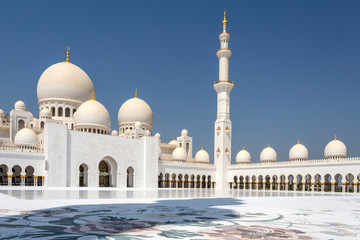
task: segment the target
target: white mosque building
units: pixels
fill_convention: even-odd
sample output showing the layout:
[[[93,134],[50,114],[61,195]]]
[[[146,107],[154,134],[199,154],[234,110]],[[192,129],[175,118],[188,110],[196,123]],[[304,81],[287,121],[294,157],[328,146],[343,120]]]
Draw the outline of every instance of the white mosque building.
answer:
[[[217,52],[219,63],[219,80],[213,84],[217,95],[217,116],[214,127],[214,164],[210,164],[210,156],[203,148],[193,155],[193,140],[186,129],[182,130],[181,135],[168,143],[163,142],[159,133],[153,134],[153,113],[149,105],[137,96],[126,101],[120,108],[118,114],[118,127],[111,126],[111,118],[105,106],[96,100],[94,86],[90,78],[81,68],[70,62],[68,48],[66,61],[54,64],[45,70],[39,78],[37,89],[39,112],[38,118],[28,111],[24,102],[20,100],[16,102],[9,114],[0,109],[0,185],[7,186],[89,187],[140,188],[201,188],[306,191],[360,192],[360,158],[348,158],[346,145],[336,138],[327,144],[324,151],[324,159],[309,160],[307,148],[299,142],[290,149],[289,161],[277,162],[277,152],[269,146],[260,153],[260,163],[251,163],[251,154],[243,148],[236,156],[236,164],[231,164],[232,138],[232,123],[230,119],[230,93],[235,83],[229,80],[229,60],[232,53],[228,46],[230,35],[227,31],[226,15],[224,13],[223,30],[219,35],[220,48]]]

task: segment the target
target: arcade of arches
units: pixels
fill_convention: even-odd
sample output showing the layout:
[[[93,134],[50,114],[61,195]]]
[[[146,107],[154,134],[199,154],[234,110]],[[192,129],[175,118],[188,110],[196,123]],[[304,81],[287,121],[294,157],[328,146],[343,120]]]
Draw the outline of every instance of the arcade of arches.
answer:
[[[312,176],[310,174],[302,175],[301,174],[295,175],[287,175],[289,176],[281,175],[280,176],[274,175],[273,176],[267,175],[252,176],[246,175],[248,176],[234,176],[233,181],[229,183],[231,189],[243,189],[262,190],[295,191],[303,191],[326,192],[360,192],[360,174],[357,175],[356,180],[353,174],[349,173],[344,176],[337,174],[333,176],[329,174],[322,176],[319,174]]]
[[[175,173],[171,174],[167,173],[163,174],[164,173],[160,173],[158,176],[158,187],[161,188],[215,188],[215,184],[216,183],[211,180],[211,176],[199,175],[195,175],[193,174],[189,176],[188,174],[183,175],[181,174],[176,175]]]
[[[44,182],[44,176],[34,176],[34,169],[32,166],[28,166],[24,169],[22,169],[19,165],[15,165],[10,168],[6,165],[2,164],[1,166],[0,164],[0,185],[17,186],[43,186]]]

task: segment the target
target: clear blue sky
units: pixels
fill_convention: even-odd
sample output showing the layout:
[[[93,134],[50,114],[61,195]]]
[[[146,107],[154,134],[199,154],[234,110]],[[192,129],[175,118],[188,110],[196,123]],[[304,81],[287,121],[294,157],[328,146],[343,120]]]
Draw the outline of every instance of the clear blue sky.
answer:
[[[135,87],[139,88],[139,97],[148,102],[154,113],[154,132],[161,132],[163,142],[168,142],[184,128],[188,129],[189,135],[193,137],[195,153],[203,145],[213,159],[213,126],[216,116],[216,96],[212,83],[218,79],[218,60],[215,54],[219,47],[218,35],[222,28],[221,24],[224,8],[228,11],[228,29],[231,35],[230,44],[233,54],[230,60],[230,79],[236,83],[231,95],[231,119],[233,123],[233,159],[243,145],[251,153],[253,162],[258,162],[261,150],[269,143],[277,152],[279,161],[288,160],[289,149],[299,140],[308,147],[310,158],[322,158],[324,146],[336,135],[348,146],[348,156],[360,156],[360,101],[359,96],[360,82],[360,1],[269,1],[258,1],[0,1],[1,54],[0,63],[0,106],[7,114],[12,108],[14,103],[21,98],[33,114],[38,116],[36,89],[38,80],[42,72],[51,65],[65,60],[66,46],[71,45],[71,61],[87,72],[95,86],[98,100],[106,106],[112,118],[112,128],[117,129],[117,112],[122,103],[133,96]]]

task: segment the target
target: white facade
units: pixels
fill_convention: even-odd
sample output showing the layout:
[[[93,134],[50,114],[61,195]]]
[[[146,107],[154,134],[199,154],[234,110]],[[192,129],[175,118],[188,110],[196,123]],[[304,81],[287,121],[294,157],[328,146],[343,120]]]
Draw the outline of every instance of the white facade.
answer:
[[[20,100],[15,103],[13,110],[7,116],[0,108],[0,185],[27,185],[61,187],[107,187],[124,188],[128,187],[143,188],[215,188],[222,189],[231,188],[236,189],[322,191],[360,191],[360,158],[347,158],[346,145],[336,138],[325,147],[323,160],[309,160],[307,148],[299,142],[290,149],[288,162],[277,162],[277,152],[269,146],[261,152],[260,163],[251,163],[251,154],[244,149],[236,155],[236,164],[231,165],[232,125],[230,118],[230,95],[235,83],[229,80],[229,60],[232,54],[229,45],[230,35],[227,31],[227,21],[224,14],[223,29],[219,36],[220,46],[217,55],[219,62],[219,79],[213,85],[217,95],[217,115],[214,127],[214,164],[210,164],[210,155],[203,149],[193,153],[193,139],[185,128],[181,134],[168,143],[162,142],[160,133],[152,134],[154,117],[150,106],[135,93],[135,97],[128,100],[120,107],[118,114],[118,126],[111,128],[111,117],[106,108],[95,97],[95,88],[89,76],[80,68],[70,62],[68,51],[66,61],[52,65],[40,76],[37,89],[39,110],[39,118],[35,118],[31,112],[27,111],[25,103]]]

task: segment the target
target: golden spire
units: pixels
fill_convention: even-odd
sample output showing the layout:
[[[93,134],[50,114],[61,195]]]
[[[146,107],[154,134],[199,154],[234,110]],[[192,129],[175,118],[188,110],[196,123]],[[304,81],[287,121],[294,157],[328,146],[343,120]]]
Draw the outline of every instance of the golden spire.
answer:
[[[96,100],[95,97],[95,91],[92,91],[92,95],[91,100]]]
[[[68,45],[67,47],[66,50],[67,48],[66,62],[70,63],[69,62],[69,52],[70,48]]]
[[[139,97],[138,96],[137,91],[137,87],[135,90],[135,98]]]
[[[244,145],[243,148],[242,150],[244,150]]]
[[[175,140],[175,136],[174,135],[173,140]]]
[[[298,140],[298,144],[300,144],[299,138]]]
[[[25,128],[28,128],[28,122],[26,122],[26,124]]]
[[[201,150],[204,150],[202,145]]]
[[[335,139],[333,140],[337,140],[336,133],[335,135]]]
[[[268,142],[268,149],[270,147]]]
[[[224,11],[224,18],[222,22],[223,25],[227,25],[226,14],[226,8]]]

